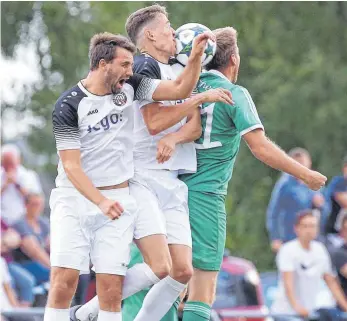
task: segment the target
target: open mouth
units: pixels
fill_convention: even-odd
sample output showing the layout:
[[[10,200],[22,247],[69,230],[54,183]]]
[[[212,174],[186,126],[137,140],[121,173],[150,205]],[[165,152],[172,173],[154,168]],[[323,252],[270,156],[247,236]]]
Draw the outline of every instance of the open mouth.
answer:
[[[122,88],[128,79],[129,78],[122,78],[122,80],[121,78],[117,84],[117,87],[120,88]]]

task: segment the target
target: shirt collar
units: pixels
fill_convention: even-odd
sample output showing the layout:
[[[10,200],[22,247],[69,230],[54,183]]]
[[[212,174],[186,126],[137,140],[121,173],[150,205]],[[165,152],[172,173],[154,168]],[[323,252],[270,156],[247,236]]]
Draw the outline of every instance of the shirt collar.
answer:
[[[231,81],[223,74],[219,71],[217,70],[212,69],[208,71],[205,72],[213,74],[222,78],[228,81],[229,82]]]

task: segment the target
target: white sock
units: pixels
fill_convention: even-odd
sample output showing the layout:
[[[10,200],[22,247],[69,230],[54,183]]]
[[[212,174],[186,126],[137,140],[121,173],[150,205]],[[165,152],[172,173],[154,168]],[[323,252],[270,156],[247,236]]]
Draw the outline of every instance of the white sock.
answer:
[[[179,282],[168,276],[153,286],[146,296],[141,309],[136,317],[133,321],[160,321],[165,315],[169,310],[178,297],[181,292],[185,289],[186,285]]]
[[[44,321],[70,321],[69,310],[70,309],[58,309],[46,307],[45,310],[44,317]]]
[[[121,312],[112,312],[100,310],[98,316],[98,321],[122,321],[122,316]]]
[[[154,284],[159,282],[160,280],[146,263],[141,263],[135,265],[128,270],[124,279],[123,287],[123,291],[122,300]],[[96,295],[94,298],[85,304],[76,311],[76,316],[78,320],[84,321],[88,321],[90,315],[94,317],[98,315],[99,307],[99,303],[98,298]]]

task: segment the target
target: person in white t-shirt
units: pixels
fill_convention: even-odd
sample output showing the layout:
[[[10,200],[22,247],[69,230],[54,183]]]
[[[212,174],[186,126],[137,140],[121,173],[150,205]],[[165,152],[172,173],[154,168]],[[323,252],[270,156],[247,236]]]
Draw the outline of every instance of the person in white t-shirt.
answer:
[[[295,226],[295,230],[297,238],[283,245],[278,253],[276,260],[278,270],[280,274],[279,291],[271,309],[273,314],[292,315],[296,315],[302,317],[307,317],[315,312],[316,306],[315,307],[316,296],[320,288],[321,280],[324,279],[332,294],[343,310],[347,312],[347,300],[335,276],[329,254],[323,244],[315,240],[318,234],[318,228],[319,222],[318,218],[312,210],[308,209],[297,214]],[[276,318],[276,321],[288,320],[285,318]],[[291,316],[290,320],[294,320]]]
[[[0,307],[0,311],[7,311],[19,306],[19,303],[16,297],[16,295],[14,291],[11,286],[11,276],[10,276],[7,264],[4,258],[0,256],[0,300],[1,302]]]
[[[24,217],[26,209],[25,208],[25,199],[29,191],[31,192],[40,193],[42,192],[42,188],[36,173],[23,167],[21,163],[20,151],[14,144],[7,144],[2,146],[1,157],[1,216],[5,223],[10,226]]]

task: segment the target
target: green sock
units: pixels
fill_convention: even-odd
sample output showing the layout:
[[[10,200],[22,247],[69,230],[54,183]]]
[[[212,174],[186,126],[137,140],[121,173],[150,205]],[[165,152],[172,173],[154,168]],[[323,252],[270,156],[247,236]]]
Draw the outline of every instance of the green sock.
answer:
[[[201,321],[210,320],[211,308],[208,304],[202,302],[196,301],[187,301],[184,307],[183,314],[183,321]]]

